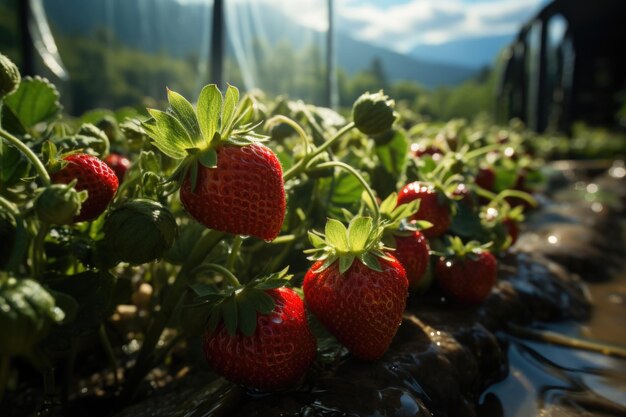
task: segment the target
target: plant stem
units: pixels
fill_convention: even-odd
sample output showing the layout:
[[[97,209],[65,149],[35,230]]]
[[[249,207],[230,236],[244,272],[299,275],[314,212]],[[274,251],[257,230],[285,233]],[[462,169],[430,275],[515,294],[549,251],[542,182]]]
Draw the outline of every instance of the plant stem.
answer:
[[[32,163],[36,170],[44,185],[49,185],[51,181],[50,177],[45,167],[41,161],[30,148],[17,138],[8,132],[1,128],[0,129],[0,137],[5,139],[23,153],[26,158]]]
[[[113,374],[114,381],[117,386],[118,381],[117,370],[119,369],[119,365],[114,351],[111,343],[106,331],[104,324],[101,324],[99,330],[99,337],[106,354],[111,370]]]
[[[44,271],[44,246],[45,238],[49,230],[49,224],[45,222],[41,222],[40,227],[33,243],[32,261],[33,265],[33,274],[35,278],[39,278]]]
[[[347,171],[353,175],[361,184],[365,191],[366,191],[372,202],[372,206],[374,210],[374,221],[378,220],[380,216],[380,208],[373,191],[367,182],[359,172],[349,165],[343,162],[339,161],[329,161],[316,166],[317,169],[323,169],[332,167],[336,167],[341,168]]]
[[[241,286],[239,281],[230,270],[220,265],[212,263],[202,265],[204,269],[210,270],[221,273],[228,283],[232,286],[236,288]]]
[[[220,242],[224,235],[222,232],[211,230],[200,238],[187,260],[183,265],[170,289],[166,291],[167,295],[162,304],[160,309],[156,314],[146,331],[144,340],[135,365],[132,370],[127,380],[121,396],[123,401],[131,400],[134,396],[139,385],[145,376],[154,366],[154,349],[158,342],[162,334],[174,311],[181,302],[187,287],[187,274],[201,263],[216,245]]]
[[[309,145],[313,143],[311,138],[297,122],[292,119],[282,115],[278,115],[273,117],[266,122],[269,126],[270,125],[278,123],[283,123],[288,125],[294,129],[298,134],[302,140],[302,142],[304,153],[304,158],[306,158],[308,154],[309,150]]]
[[[516,197],[521,199],[527,202],[534,207],[536,207],[537,203],[536,199],[529,194],[525,192],[517,190],[508,189],[499,193],[493,200],[497,202],[503,200],[508,197]]]
[[[8,380],[9,375],[10,357],[5,354],[1,354],[0,357],[0,403],[2,403],[3,396]]]
[[[230,270],[232,271],[235,265],[236,260],[240,250],[242,244],[242,240],[241,236],[237,235],[234,240],[233,243],[231,250],[228,257],[226,265],[226,269]]]
[[[283,175],[283,179],[285,182],[301,173],[311,159],[318,155],[327,149],[331,146],[346,133],[355,127],[354,122],[350,122],[341,129],[331,138],[325,142],[320,146],[299,161],[287,171]]]
[[[17,272],[18,269],[24,258],[24,254],[27,248],[27,237],[24,221],[17,207],[11,202],[0,196],[0,207],[9,213],[15,219],[15,237],[6,266],[6,270],[9,272]]]

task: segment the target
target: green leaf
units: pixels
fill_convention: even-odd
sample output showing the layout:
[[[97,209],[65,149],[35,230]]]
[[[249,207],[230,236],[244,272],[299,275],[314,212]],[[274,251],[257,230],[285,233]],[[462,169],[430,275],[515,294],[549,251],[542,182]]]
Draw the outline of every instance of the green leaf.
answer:
[[[309,231],[308,234],[309,239],[311,243],[314,248],[320,248],[325,246],[326,244],[323,238],[314,233]]]
[[[327,241],[332,245],[340,252],[347,252],[349,248],[347,236],[347,230],[345,226],[340,221],[333,219],[328,219],[325,228],[325,233]]]
[[[194,143],[201,138],[201,133],[196,114],[192,105],[181,95],[169,89],[167,91],[169,103],[172,111],[178,120],[188,133]]]
[[[392,174],[396,178],[400,177],[404,172],[408,158],[409,146],[408,138],[400,131],[396,131],[391,141],[382,146],[378,146],[375,148],[376,154],[386,171]]]
[[[28,177],[32,166],[27,158],[18,149],[11,145],[0,140],[1,147],[0,148],[0,189],[10,187],[18,183],[23,178]]]
[[[257,321],[257,310],[254,301],[254,295],[249,293],[252,290],[245,290],[237,296],[237,300],[239,324],[239,328],[245,336],[249,336],[253,335],[256,329]]]
[[[214,136],[215,132],[219,131],[222,108],[222,102],[223,98],[219,90],[215,84],[210,84],[203,88],[199,96],[197,106],[197,115],[202,135],[207,146],[210,144]]]
[[[354,217],[350,223],[348,229],[349,247],[352,252],[360,252],[364,250],[371,232],[372,232],[373,222],[372,218],[368,217]]]
[[[256,290],[253,292],[254,296],[254,300],[256,307],[257,311],[263,314],[269,314],[273,311],[275,307],[275,303],[273,298],[268,294],[264,291],[260,290]]]
[[[233,127],[232,125],[234,120],[236,106],[239,100],[239,92],[237,88],[233,86],[229,85],[225,94],[225,98],[223,111],[222,118],[222,132],[228,134]]]
[[[195,283],[189,285],[192,290],[193,291],[194,291],[197,296],[202,297],[216,293],[216,291],[215,286],[202,283]]]
[[[397,201],[397,193],[393,192],[395,193],[392,193],[381,203],[380,208],[380,212],[383,213],[392,213],[396,207]]]
[[[342,274],[346,272],[352,265],[353,261],[355,260],[355,256],[353,255],[346,255],[344,256],[340,256],[339,259],[339,272]]]
[[[213,149],[209,149],[205,150],[199,154],[199,160],[202,165],[207,168],[215,168],[217,165],[217,152]]]
[[[150,136],[154,141],[156,146],[165,154],[175,159],[181,159],[188,155],[185,149],[195,147],[188,133],[177,119],[168,113],[153,109],[147,110],[154,119],[156,123],[155,127],[151,129],[148,126],[144,125]]]
[[[225,327],[229,335],[233,336],[236,334],[238,322],[238,310],[236,298],[233,296],[228,299],[224,300],[221,306],[223,314],[223,318]]]
[[[189,168],[189,172],[191,183],[191,192],[194,193],[196,189],[197,184],[198,172],[198,167],[197,162],[192,162]]]
[[[370,252],[366,252],[359,256],[359,258],[363,264],[367,266],[370,269],[380,272],[382,271],[380,264],[377,257]]]
[[[17,91],[5,98],[4,103],[7,107],[11,109],[16,117],[25,128],[31,128],[37,124],[43,122],[56,118],[60,114],[62,107],[59,101],[60,96],[58,91],[55,86],[46,79],[39,77],[31,78],[26,76],[22,81]]]

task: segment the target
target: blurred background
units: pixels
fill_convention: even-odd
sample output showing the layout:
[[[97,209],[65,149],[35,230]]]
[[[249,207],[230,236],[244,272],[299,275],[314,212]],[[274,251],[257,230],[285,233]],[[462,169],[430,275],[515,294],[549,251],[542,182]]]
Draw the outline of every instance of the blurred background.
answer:
[[[258,88],[271,96],[281,95],[335,108],[349,105],[364,91],[383,90],[429,120],[485,116],[503,124],[515,116],[537,131],[554,130],[569,132],[574,121],[621,129],[626,119],[626,55],[621,44],[626,37],[626,1],[609,0],[343,0],[0,0],[0,49],[19,64],[24,73],[45,75],[61,88],[66,112],[77,115],[94,108],[146,105],[146,97],[164,98],[164,85],[192,98],[205,83],[233,84],[247,91]]]

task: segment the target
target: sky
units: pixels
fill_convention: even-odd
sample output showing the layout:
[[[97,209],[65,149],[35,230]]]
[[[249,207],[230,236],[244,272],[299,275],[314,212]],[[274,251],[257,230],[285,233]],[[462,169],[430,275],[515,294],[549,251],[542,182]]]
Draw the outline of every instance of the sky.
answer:
[[[512,35],[549,0],[334,0],[338,30],[358,39],[366,41],[400,52],[405,53],[422,44],[432,45],[470,38],[489,37],[503,35]],[[281,10],[303,24],[320,30],[326,29],[326,11],[319,7],[320,0],[274,0],[269,3],[281,3]]]

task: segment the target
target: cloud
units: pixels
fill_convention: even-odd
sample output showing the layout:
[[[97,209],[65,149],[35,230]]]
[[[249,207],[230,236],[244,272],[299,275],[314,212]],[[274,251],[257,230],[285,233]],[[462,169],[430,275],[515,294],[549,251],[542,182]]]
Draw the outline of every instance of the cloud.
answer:
[[[512,34],[548,0],[488,0],[470,3],[462,0],[392,0],[376,2],[364,2],[360,0],[336,0],[337,29],[358,38],[402,52],[408,51],[419,44],[437,44],[464,38]]]

